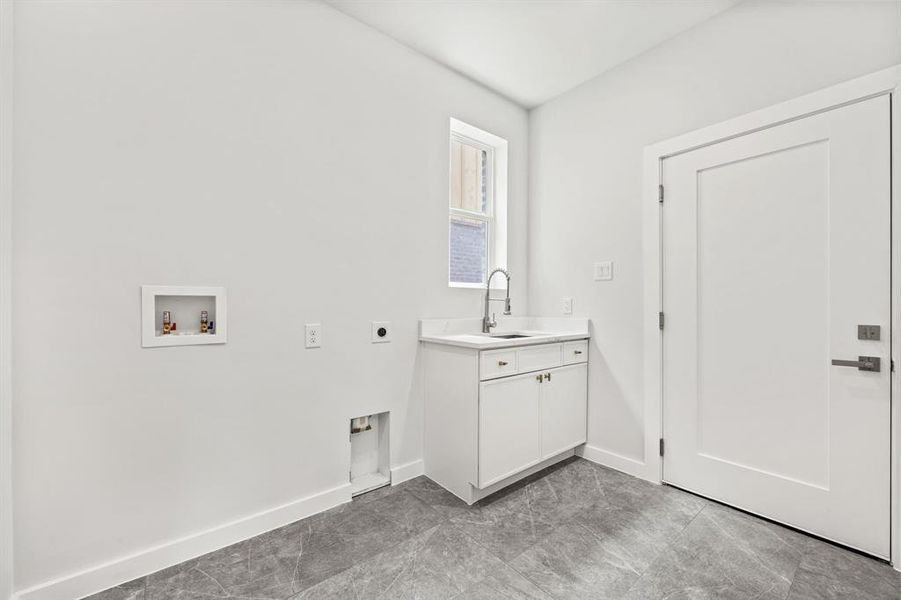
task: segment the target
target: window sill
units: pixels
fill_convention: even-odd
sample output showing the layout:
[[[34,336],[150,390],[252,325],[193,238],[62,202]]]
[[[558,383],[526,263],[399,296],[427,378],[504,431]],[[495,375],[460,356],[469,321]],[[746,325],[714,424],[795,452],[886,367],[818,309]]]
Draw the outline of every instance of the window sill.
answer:
[[[485,283],[465,283],[449,282],[447,287],[454,289],[472,289],[485,290]],[[494,281],[490,289],[493,291],[506,291],[506,284],[502,285],[497,285]]]
[[[484,283],[479,284],[475,283],[467,283],[449,282],[448,285],[449,288],[468,289],[484,289],[485,285]]]

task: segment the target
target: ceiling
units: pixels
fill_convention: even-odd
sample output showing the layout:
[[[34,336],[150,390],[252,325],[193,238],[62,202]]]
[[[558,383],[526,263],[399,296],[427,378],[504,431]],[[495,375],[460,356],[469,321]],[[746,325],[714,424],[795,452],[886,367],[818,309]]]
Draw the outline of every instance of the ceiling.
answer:
[[[534,107],[574,87],[729,8],[741,0],[323,0],[328,4],[528,108]]]

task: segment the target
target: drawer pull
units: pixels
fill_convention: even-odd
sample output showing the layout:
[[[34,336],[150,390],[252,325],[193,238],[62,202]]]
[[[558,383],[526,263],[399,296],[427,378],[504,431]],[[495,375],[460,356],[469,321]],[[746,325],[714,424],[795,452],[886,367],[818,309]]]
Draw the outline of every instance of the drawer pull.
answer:
[[[574,354],[579,355],[581,355],[583,352],[580,350],[574,350]]]
[[[507,361],[499,360],[498,363],[499,366],[503,367],[508,365],[508,363]]]

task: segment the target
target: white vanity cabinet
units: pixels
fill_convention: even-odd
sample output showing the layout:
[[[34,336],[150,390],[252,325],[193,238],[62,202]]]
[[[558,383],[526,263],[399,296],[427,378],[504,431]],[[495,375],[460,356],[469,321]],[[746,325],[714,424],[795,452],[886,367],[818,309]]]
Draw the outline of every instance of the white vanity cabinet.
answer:
[[[530,473],[571,455],[574,449],[586,441],[588,348],[587,339],[528,345],[488,350],[470,349],[432,343],[424,343],[424,458],[426,475],[470,504]]]
[[[482,381],[479,391],[479,488],[485,488],[585,442],[586,436],[587,392],[587,364],[579,364],[540,372]]]

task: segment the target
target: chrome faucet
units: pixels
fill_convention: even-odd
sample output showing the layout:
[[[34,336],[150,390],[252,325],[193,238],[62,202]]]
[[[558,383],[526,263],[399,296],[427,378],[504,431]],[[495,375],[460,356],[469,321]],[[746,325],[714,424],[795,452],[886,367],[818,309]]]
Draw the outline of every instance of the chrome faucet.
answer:
[[[482,328],[482,333],[490,333],[492,327],[497,325],[494,313],[489,319],[489,303],[492,301],[504,301],[504,315],[511,315],[510,292],[510,275],[504,268],[495,268],[489,275],[486,282],[486,287]],[[490,298],[490,286],[492,278],[497,273],[502,273],[506,278],[506,295],[505,299],[495,298]]]

